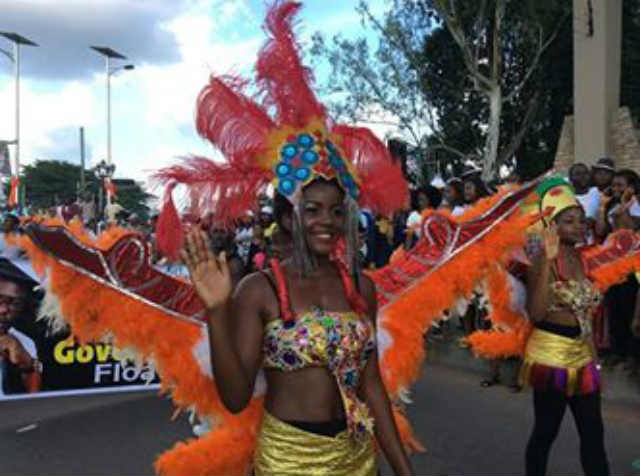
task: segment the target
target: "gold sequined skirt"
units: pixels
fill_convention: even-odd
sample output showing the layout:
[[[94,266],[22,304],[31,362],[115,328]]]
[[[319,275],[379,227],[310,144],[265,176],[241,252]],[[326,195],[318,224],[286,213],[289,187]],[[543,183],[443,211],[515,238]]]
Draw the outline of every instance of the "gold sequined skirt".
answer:
[[[262,425],[254,457],[254,472],[255,476],[271,475],[344,476],[369,475],[373,476],[377,474],[377,459],[373,437],[359,443],[352,439],[346,430],[333,437],[319,435],[302,430],[286,423],[265,412],[263,418]]]

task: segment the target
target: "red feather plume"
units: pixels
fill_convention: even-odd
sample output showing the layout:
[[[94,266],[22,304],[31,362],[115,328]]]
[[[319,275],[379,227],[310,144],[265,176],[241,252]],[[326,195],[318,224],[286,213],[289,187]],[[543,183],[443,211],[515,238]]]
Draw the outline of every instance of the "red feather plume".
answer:
[[[165,194],[163,207],[156,225],[156,245],[159,251],[174,260],[178,259],[178,254],[184,243],[184,233],[180,219],[172,197],[172,193],[175,183],[168,183]]]
[[[312,74],[310,70],[302,65],[300,59],[300,48],[296,41],[292,28],[293,18],[302,5],[298,2],[285,2],[277,1],[269,9],[265,24],[266,29],[271,38],[260,51],[256,67],[257,76],[259,85],[266,93],[267,104],[276,106],[278,123],[300,127],[304,127],[311,119],[316,118],[322,119],[326,118],[326,109],[317,99],[310,86],[312,82]]]
[[[188,186],[188,205],[190,213],[202,217],[210,212],[217,223],[225,227],[231,225],[233,220],[255,205],[255,197],[270,181],[270,172],[257,164],[256,156],[264,152],[268,135],[276,126],[261,106],[242,93],[242,80],[229,76],[221,77],[211,76],[209,82],[200,93],[197,100],[196,127],[199,134],[213,143],[225,155],[225,161],[220,163],[201,157],[184,158],[181,164],[159,170],[151,178],[157,183],[169,186],[168,195],[177,184]],[[176,226],[177,211],[168,197],[158,222],[171,225],[158,228],[162,237],[172,232],[171,228]],[[166,238],[166,252],[176,254],[175,246],[180,243],[180,239]]]
[[[267,155],[271,133],[285,125],[304,128],[313,120],[329,121],[325,109],[311,90],[311,73],[300,62],[300,49],[295,40],[292,28],[293,18],[302,5],[297,2],[286,2],[278,0],[270,7],[265,24],[269,39],[259,54],[256,66],[258,86],[265,92],[262,103],[255,102],[243,93],[245,82],[233,76],[212,76],[199,95],[197,101],[196,127],[199,134],[221,150],[225,161],[217,162],[201,157],[184,158],[180,164],[157,171],[152,178],[158,183],[168,186],[185,185],[188,189],[186,202],[190,213],[200,217],[209,215],[221,226],[231,226],[233,221],[255,205],[256,196],[271,182],[274,173],[259,162]],[[336,125],[331,131],[342,137],[341,146],[348,159],[353,161],[362,182],[361,196],[363,205],[381,213],[388,214],[406,204],[408,200],[408,189],[399,166],[393,164],[387,148],[367,129]],[[159,221],[163,225],[159,231],[161,236],[169,235],[177,226],[178,216],[168,189],[164,208]],[[181,243],[181,237],[170,238],[166,237],[166,252],[177,253],[175,247]],[[267,112],[269,106],[275,106],[277,112],[275,122]]]
[[[225,162],[218,162],[202,157],[191,157],[182,159],[182,163],[160,170],[154,174],[153,179],[158,182],[164,184],[178,183],[186,185],[190,191],[188,200],[198,199],[197,203],[192,202],[187,204],[191,213],[201,217],[211,214],[217,225],[224,226],[232,226],[234,220],[255,206],[256,197],[269,183],[272,177],[271,171],[258,166],[249,160],[233,164]]]
[[[274,129],[275,125],[262,107],[247,97],[242,92],[242,80],[230,76],[220,77],[211,76],[208,86],[204,87],[197,99],[196,128],[199,134],[213,143],[225,156],[230,163],[239,162],[250,164],[255,155],[264,151],[266,140],[268,133]]]
[[[361,181],[360,196],[359,202],[362,207],[369,207],[374,211],[388,216],[395,211],[407,205],[409,198],[408,185],[403,175],[400,163],[393,160],[386,146],[367,128],[337,124],[332,127],[331,133],[341,136],[340,145],[345,155],[351,159]]]

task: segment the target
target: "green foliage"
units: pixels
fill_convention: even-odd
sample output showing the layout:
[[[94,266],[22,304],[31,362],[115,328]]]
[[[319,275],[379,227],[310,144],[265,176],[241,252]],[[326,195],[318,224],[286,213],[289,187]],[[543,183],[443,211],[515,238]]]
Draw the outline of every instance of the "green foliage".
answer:
[[[117,199],[119,204],[127,210],[138,215],[143,221],[149,218],[150,209],[147,203],[149,199],[153,197],[153,195],[146,193],[137,182],[128,179],[120,180],[115,178],[114,183],[117,189]]]
[[[36,211],[59,205],[75,198],[79,190],[81,166],[67,162],[54,160],[39,160],[32,164],[24,166],[23,173],[21,180],[26,189],[26,201],[32,210]],[[117,197],[120,204],[127,210],[137,214],[143,219],[147,219],[150,210],[146,203],[152,196],[144,191],[139,184],[130,179],[113,179],[117,189]],[[85,190],[93,195],[97,205],[100,188],[99,181],[91,170],[84,170]]]
[[[76,196],[80,180],[80,166],[67,162],[55,160],[38,160],[34,164],[24,165],[22,181],[26,189],[26,201],[34,209],[42,209],[61,204]],[[98,191],[97,180],[90,171],[85,171],[85,179],[89,190]]]
[[[397,118],[397,126],[410,143],[415,182],[426,182],[434,172],[433,163],[450,164],[457,170],[466,159],[479,160],[483,154],[489,109],[486,97],[478,91],[477,79],[468,72],[462,51],[438,13],[439,8],[452,9],[451,0],[391,0],[383,19],[379,20],[372,16],[365,0],[358,8],[364,23],[376,31],[378,46],[373,54],[364,39],[349,41],[337,35],[330,44],[320,33],[314,35],[311,53],[315,60],[327,60],[331,68],[330,80],[323,90],[330,98],[330,109],[342,119],[368,121],[372,104],[378,104],[389,116]],[[455,20],[464,32],[470,52],[480,59],[478,69],[481,75],[491,76],[493,64],[493,29],[497,2],[504,1],[506,6],[500,39],[499,78],[504,98],[501,123],[499,163],[516,163],[520,175],[531,176],[549,167],[552,162],[565,115],[571,113],[572,89],[572,64],[571,3],[563,0],[460,0],[455,3]],[[537,60],[537,53],[547,39],[552,40]],[[538,65],[528,74],[531,64]]]

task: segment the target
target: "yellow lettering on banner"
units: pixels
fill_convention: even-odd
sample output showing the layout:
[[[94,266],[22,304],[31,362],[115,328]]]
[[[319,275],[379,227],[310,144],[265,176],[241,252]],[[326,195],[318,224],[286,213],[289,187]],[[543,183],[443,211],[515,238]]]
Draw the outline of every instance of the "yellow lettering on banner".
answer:
[[[54,357],[55,361],[61,364],[72,364],[74,361],[74,341],[72,337],[66,339],[57,343],[54,349]]]
[[[94,357],[95,351],[94,353],[94,348],[90,345],[84,345],[77,349],[76,356],[77,362],[82,363],[87,363],[91,361]]]
[[[111,352],[112,347],[111,345],[107,345],[97,344],[95,347],[97,361],[103,363],[107,361]]]
[[[73,337],[70,337],[57,343],[54,348],[54,358],[56,362],[64,365],[76,363],[87,364],[95,359],[99,363],[105,363],[112,359],[117,361],[122,359],[122,352],[111,344],[99,343],[94,344],[78,345]]]

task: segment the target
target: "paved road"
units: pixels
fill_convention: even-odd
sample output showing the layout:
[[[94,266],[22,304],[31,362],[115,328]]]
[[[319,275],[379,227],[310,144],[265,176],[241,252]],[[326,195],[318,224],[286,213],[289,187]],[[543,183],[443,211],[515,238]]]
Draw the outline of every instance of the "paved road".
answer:
[[[78,399],[51,407],[52,402],[34,401],[9,407],[0,402],[0,443],[1,447],[0,474],[67,474],[112,475],[153,474],[152,463],[156,455],[180,439],[190,436],[190,428],[183,416],[171,422],[172,407],[167,400],[150,394],[132,394],[86,400]],[[429,453],[413,458],[417,473],[435,475],[522,475],[524,449],[531,424],[531,396],[527,394],[512,395],[503,387],[481,389],[478,374],[439,365],[429,365],[414,392],[415,401],[409,411],[418,432],[427,444]],[[640,408],[605,402],[606,438],[613,475],[640,475],[640,471],[631,464],[640,458]],[[562,430],[551,455],[550,474],[559,476],[581,474],[578,458],[578,440],[571,416],[567,413]],[[390,474],[387,468],[383,468],[383,474]],[[35,429],[26,425],[36,423]]]

